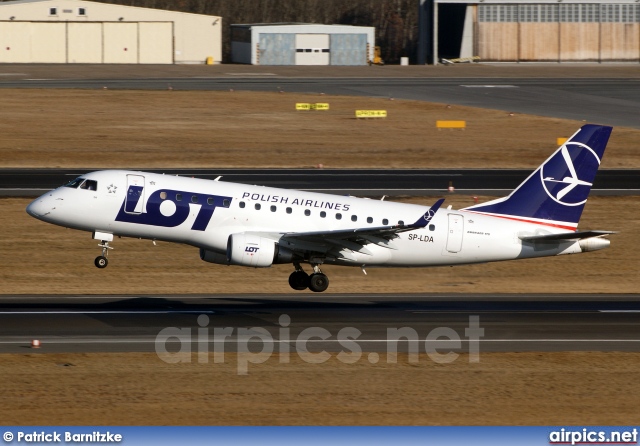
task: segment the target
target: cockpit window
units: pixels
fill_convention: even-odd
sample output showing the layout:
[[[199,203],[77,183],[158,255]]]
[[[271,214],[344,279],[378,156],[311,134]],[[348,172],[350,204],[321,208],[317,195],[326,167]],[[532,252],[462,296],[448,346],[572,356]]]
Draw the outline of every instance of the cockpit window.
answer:
[[[64,187],[77,188],[82,184],[85,179],[80,177],[79,177],[64,185]]]
[[[93,180],[86,180],[85,182],[81,184],[80,189],[84,189],[93,191],[97,191],[97,181]]]

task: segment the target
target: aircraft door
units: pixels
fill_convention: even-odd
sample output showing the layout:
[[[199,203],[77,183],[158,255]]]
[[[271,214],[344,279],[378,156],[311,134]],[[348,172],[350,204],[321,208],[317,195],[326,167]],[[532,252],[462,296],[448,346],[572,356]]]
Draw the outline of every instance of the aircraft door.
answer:
[[[463,238],[464,221],[462,215],[454,214],[448,214],[448,232],[447,243],[446,247],[447,251],[454,253],[461,251]]]
[[[128,174],[127,177],[127,192],[125,200],[125,212],[132,214],[141,214],[143,210],[145,180],[144,176]]]

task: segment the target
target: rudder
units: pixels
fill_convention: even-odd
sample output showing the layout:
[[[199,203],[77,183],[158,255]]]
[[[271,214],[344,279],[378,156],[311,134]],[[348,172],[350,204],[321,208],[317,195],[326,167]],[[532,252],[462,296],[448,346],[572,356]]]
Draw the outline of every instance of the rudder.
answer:
[[[537,222],[572,230],[576,228],[600,164],[613,127],[588,124],[583,126],[524,181],[509,196],[466,208],[465,210],[508,218]]]

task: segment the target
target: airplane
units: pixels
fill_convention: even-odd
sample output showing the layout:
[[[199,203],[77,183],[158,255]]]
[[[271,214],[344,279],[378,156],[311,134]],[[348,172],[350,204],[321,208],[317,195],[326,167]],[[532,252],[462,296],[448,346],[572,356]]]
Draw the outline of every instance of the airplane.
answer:
[[[201,259],[210,263],[258,268],[279,264],[292,264],[294,270],[289,277],[289,285],[296,290],[326,291],[330,281],[320,268],[326,264],[364,267],[419,267],[469,264],[552,256],[600,250],[609,246],[610,240],[606,236],[616,232],[595,230],[578,231],[577,227],[611,132],[611,127],[587,124],[583,126],[516,188],[508,196],[458,210],[440,208],[445,199],[439,199],[431,207],[347,196],[340,196],[227,182],[201,179],[125,170],[105,170],[88,173],[34,200],[26,210],[31,216],[51,224],[90,232],[103,251],[95,260],[95,267],[104,268],[108,265],[108,254],[115,236],[157,240],[186,244],[199,248]],[[311,275],[304,271],[302,264],[311,265]]]

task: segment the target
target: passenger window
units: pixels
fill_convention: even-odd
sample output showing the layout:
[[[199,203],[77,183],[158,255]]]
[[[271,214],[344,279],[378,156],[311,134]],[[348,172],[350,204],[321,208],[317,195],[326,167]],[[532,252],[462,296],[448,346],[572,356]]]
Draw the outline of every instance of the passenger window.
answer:
[[[388,219],[387,220],[386,218],[382,220],[382,224],[384,225],[388,225],[389,224]]]
[[[373,218],[371,217],[367,217],[367,223],[371,224],[372,222],[373,224]]]
[[[320,217],[323,218],[327,217],[326,216],[326,212],[325,211],[321,211],[320,213]]]
[[[226,208],[230,207],[230,200],[228,199],[223,199],[223,207],[227,207]]]
[[[276,212],[277,208],[275,205],[272,205],[270,208],[271,212]]]
[[[292,208],[291,207],[287,207],[286,209],[286,213],[289,214],[293,213],[292,212]]]
[[[208,197],[207,199],[207,203],[208,205],[212,205],[214,204],[214,200],[213,197]]]
[[[306,209],[304,212],[305,216],[310,216],[311,212],[310,210]]]
[[[356,215],[352,215],[351,218],[352,221],[355,222],[357,221],[357,217]]]
[[[182,194],[176,194],[176,201],[182,201]]]
[[[429,226],[429,230],[431,231],[435,231],[435,225],[431,224]]]
[[[84,180],[84,178],[77,178],[64,185],[64,187],[77,188]]]
[[[245,202],[241,201],[239,204],[240,209],[241,208],[245,208]]]
[[[337,220],[341,220],[342,216],[342,214],[340,213],[336,213],[336,218]]]
[[[404,221],[401,220],[399,221],[398,222],[399,225],[404,225]]]
[[[258,210],[262,209],[261,208],[261,205],[258,203],[255,204],[255,209]]]
[[[198,196],[194,195],[191,198],[191,202],[194,203],[198,203]]]

